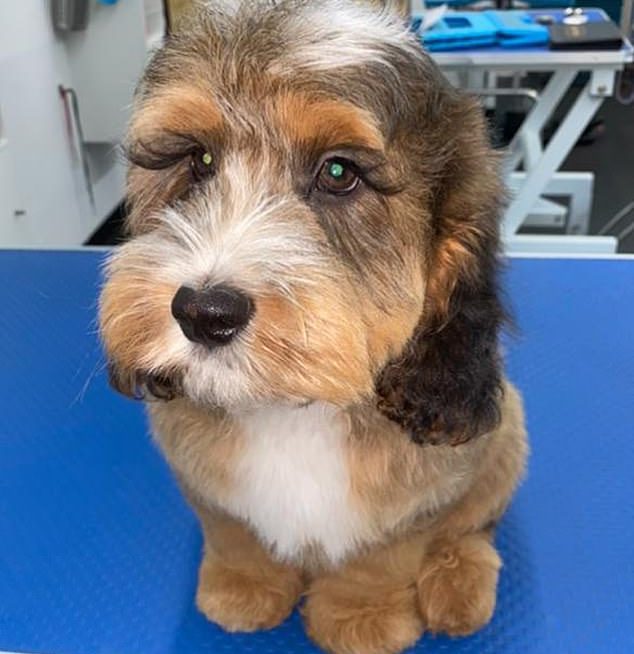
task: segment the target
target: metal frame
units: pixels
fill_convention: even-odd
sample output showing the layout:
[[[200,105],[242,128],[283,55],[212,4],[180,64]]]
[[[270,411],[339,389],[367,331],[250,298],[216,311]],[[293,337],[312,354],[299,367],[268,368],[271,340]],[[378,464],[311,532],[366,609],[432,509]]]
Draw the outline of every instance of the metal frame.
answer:
[[[505,169],[509,179],[509,185],[515,194],[506,214],[503,227],[504,238],[511,252],[517,246],[523,252],[528,246],[545,251],[564,251],[568,248],[578,252],[585,242],[589,252],[615,252],[616,240],[612,238],[601,242],[602,237],[581,237],[588,232],[594,177],[591,172],[579,173],[559,172],[560,167],[605,99],[613,94],[616,75],[633,57],[632,47],[627,43],[621,51],[558,52],[546,50],[514,51],[484,50],[468,52],[439,53],[432,56],[445,72],[461,71],[498,73],[509,75],[531,72],[552,72],[550,80],[541,92],[509,147]],[[554,226],[563,224],[565,209],[541,196],[550,194],[570,196],[571,200],[566,227],[567,236],[517,236],[521,225],[544,225],[549,211],[555,218]],[[589,72],[589,78],[578,94],[573,104],[546,146],[542,146],[541,133],[580,72]],[[476,91],[484,95],[499,95],[478,85]]]
[[[565,227],[567,234],[582,235],[588,233],[590,225],[590,215],[592,208],[592,199],[594,191],[594,173],[562,172],[556,172],[544,190],[544,194],[554,196],[565,196],[570,198],[570,202],[567,208],[558,203],[540,197],[526,219],[522,224],[526,227]],[[526,177],[526,173],[512,173],[508,183],[511,190],[519,188]],[[540,214],[546,217],[540,220]]]
[[[545,188],[543,194],[551,196],[566,196],[571,199],[567,209],[555,202],[540,197],[522,224],[527,227],[566,227],[566,234],[583,235],[588,233],[591,214],[595,175],[590,172],[556,172]],[[523,184],[526,178],[526,172],[514,172],[509,176],[508,185],[512,192],[516,192]]]
[[[565,254],[600,254],[605,255],[616,253],[618,242],[615,237],[595,236],[581,236],[561,235],[553,236],[531,235],[517,235],[507,241],[505,249],[507,254],[531,254],[538,253],[558,255]]]
[[[623,0],[622,4],[621,19],[621,28],[623,36],[627,39],[631,38],[634,18],[634,4],[632,0]]]
[[[522,185],[507,211],[505,218],[504,230],[507,238],[516,234],[540,196],[546,193],[546,189],[563,162],[606,97],[612,94],[616,71],[612,70],[593,71],[564,119],[546,147],[541,148],[541,131],[574,80],[577,70],[561,70],[554,73],[541,98],[529,114],[510,146],[509,171],[514,171],[523,161],[526,172]],[[587,220],[577,222],[572,233],[587,233]]]

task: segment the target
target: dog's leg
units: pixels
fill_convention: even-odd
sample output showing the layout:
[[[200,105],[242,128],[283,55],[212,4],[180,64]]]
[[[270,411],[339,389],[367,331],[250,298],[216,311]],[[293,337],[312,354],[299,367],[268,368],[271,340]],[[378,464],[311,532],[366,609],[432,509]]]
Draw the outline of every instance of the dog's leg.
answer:
[[[303,613],[308,634],[319,646],[335,654],[396,654],[414,644],[422,635],[423,625],[418,606],[415,576],[422,557],[421,543],[414,539],[389,546],[346,565],[340,569],[323,574],[314,579],[309,587]]]
[[[200,568],[196,602],[199,609],[209,619],[230,632],[248,632],[272,628],[283,622],[292,611],[300,596],[304,585],[301,573],[293,567],[274,561],[246,527],[227,517],[212,516],[198,510],[205,534],[204,556]]]
[[[428,630],[453,635],[464,635],[472,633],[490,622],[495,607],[498,576],[501,560],[493,544],[493,527],[503,514],[522,473],[527,453],[526,437],[520,397],[512,386],[507,384],[501,409],[502,421],[488,446],[486,456],[482,463],[480,474],[467,494],[434,528],[417,580],[421,612]]]
[[[426,628],[433,632],[440,632],[455,636],[468,635],[478,630],[490,621],[495,607],[497,583],[501,560],[492,543],[491,530],[466,535],[457,540],[437,543],[426,555],[419,573],[417,583],[419,604]]]

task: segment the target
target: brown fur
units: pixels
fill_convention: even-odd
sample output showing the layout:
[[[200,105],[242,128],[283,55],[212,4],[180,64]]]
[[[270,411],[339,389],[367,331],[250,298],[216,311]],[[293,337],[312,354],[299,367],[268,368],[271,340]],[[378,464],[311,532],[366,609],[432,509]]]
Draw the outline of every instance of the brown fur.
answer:
[[[251,21],[206,9],[154,57],[140,86],[128,144],[131,242],[112,258],[101,300],[101,330],[118,388],[131,394],[144,386],[148,394],[168,401],[149,404],[153,432],[201,521],[205,542],[197,596],[199,610],[229,631],[250,631],[279,625],[304,593],[303,614],[309,636],[334,654],[394,654],[413,644],[425,630],[460,635],[479,629],[492,616],[500,561],[493,544],[492,526],[501,517],[521,476],[527,453],[520,395],[504,380],[497,339],[505,317],[498,293],[498,222],[504,194],[478,105],[450,88],[428,58],[403,37],[403,46],[381,45],[381,58],[331,70],[296,67],[291,53],[296,44],[292,16],[311,4],[297,0],[242,9]],[[240,481],[235,476],[255,437],[240,420],[251,407],[297,405],[323,403],[336,411],[347,483],[340,500],[359,523],[354,550],[335,562],[318,542],[305,543],[291,558],[282,559],[255,528],[227,512]],[[169,309],[179,284],[197,286],[231,281],[254,300],[255,313],[236,343],[219,353],[186,343]],[[263,201],[274,199],[278,204],[251,243],[272,243],[257,260],[231,243],[245,261],[237,274],[193,265],[209,253],[180,242],[224,235],[262,211]],[[340,199],[315,189],[315,174],[333,152],[358,164],[363,179],[355,191]],[[212,152],[215,170],[202,180],[192,174],[192,162],[199,152]],[[223,401],[222,391],[235,377],[243,381],[238,403]],[[223,374],[205,386],[208,362],[216,362]],[[296,257],[289,273],[282,257]]]
[[[132,276],[125,272],[113,268],[110,272],[110,282],[102,293],[100,312],[101,328],[108,333],[111,381],[119,391],[132,396],[143,393],[142,387],[145,380],[134,372],[141,367],[150,376],[153,372],[153,364],[155,353],[164,349],[168,330],[172,320],[169,311],[169,304],[177,288],[166,284],[157,284],[155,279],[138,275]],[[126,320],[120,320],[122,315],[126,316]]]
[[[455,636],[468,635],[486,625],[492,617],[495,605],[498,574],[502,562],[491,542],[491,534],[484,532],[467,535],[461,539],[446,543],[433,550],[425,560],[419,571],[417,581],[418,600],[423,619],[428,629],[436,634],[440,632]]]
[[[155,95],[147,106],[138,107],[129,129],[135,135],[135,139],[150,146],[154,139],[164,134],[182,134],[197,133],[202,134],[221,130],[223,123],[223,115],[206,92],[202,89],[193,86],[186,85],[167,88]]]
[[[200,496],[222,498],[231,488],[230,472],[234,467],[244,440],[232,421],[220,411],[213,418],[185,402],[150,405],[155,433],[203,522],[205,549],[197,603],[206,615],[231,631],[270,627],[282,621],[299,597],[300,588],[307,588],[307,602],[303,610],[309,634],[328,651],[339,653],[396,653],[415,642],[424,629],[456,635],[471,633],[489,621],[493,610],[500,560],[491,543],[491,525],[499,519],[523,470],[526,451],[520,397],[512,387],[507,385],[500,427],[485,438],[460,448],[421,449],[377,413],[371,420],[354,411],[349,416],[351,428],[348,451],[352,498],[366,518],[367,535],[376,544],[335,570],[315,550],[306,550],[301,564],[293,566],[275,561],[246,527],[201,503]]]
[[[275,104],[276,117],[282,129],[297,146],[304,147],[308,143],[317,143],[324,151],[344,145],[355,144],[368,148],[379,150],[383,148],[383,137],[370,113],[347,103],[331,100],[315,101],[315,98],[305,93],[289,93],[280,97]]]
[[[356,339],[356,320],[345,324],[345,316],[348,309],[340,291],[324,281],[320,289],[320,307],[314,306],[312,298],[299,298],[292,304],[278,299],[262,298],[254,324],[255,330],[253,346],[259,366],[277,373],[268,375],[268,391],[281,397],[290,396],[300,399],[315,398],[341,405],[345,405],[357,397],[360,389],[365,389],[365,393],[372,393],[373,378],[369,371],[368,354],[366,348]],[[331,352],[331,345],[335,328],[344,357]],[[319,322],[306,317],[316,315],[318,309]]]
[[[197,606],[207,617],[230,631],[247,632],[273,628],[282,622],[294,608],[305,586],[301,571],[288,565],[274,561],[243,525],[221,514],[214,514],[199,504],[197,508],[205,538],[205,547],[199,574],[199,581],[196,599]]]

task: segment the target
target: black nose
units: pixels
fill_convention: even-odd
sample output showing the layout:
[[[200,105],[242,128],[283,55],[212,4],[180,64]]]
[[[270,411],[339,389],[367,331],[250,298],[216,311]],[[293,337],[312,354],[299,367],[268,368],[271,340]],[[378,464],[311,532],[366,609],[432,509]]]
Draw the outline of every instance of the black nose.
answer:
[[[191,341],[211,347],[227,344],[247,325],[253,313],[253,304],[250,298],[245,294],[228,286],[219,285],[198,291],[185,286],[181,287],[173,298],[171,308],[172,314],[179,324],[185,336]]]

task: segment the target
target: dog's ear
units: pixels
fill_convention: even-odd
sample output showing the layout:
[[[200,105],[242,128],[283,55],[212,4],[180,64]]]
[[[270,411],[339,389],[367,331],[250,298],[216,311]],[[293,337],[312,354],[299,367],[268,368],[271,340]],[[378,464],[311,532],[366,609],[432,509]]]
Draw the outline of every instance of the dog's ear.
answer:
[[[452,93],[443,108],[449,129],[444,135],[447,145],[446,154],[430,210],[432,223],[430,247],[426,257],[427,287],[423,314],[417,328],[400,356],[386,365],[377,378],[378,407],[387,416],[401,425],[417,443],[458,445],[491,430],[499,423],[499,403],[501,392],[501,365],[498,349],[498,333],[506,317],[500,301],[497,280],[499,261],[499,219],[504,200],[496,156],[490,146],[481,110],[477,102],[460,94]]]

